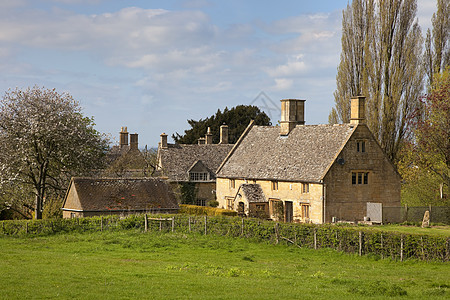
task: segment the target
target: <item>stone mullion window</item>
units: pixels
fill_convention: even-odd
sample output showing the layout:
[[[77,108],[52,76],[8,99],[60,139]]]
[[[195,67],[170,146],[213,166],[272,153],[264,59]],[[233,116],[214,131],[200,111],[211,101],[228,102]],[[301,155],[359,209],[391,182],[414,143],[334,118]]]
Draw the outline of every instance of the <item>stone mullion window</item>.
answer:
[[[352,172],[352,185],[367,185],[368,183],[369,172]]]

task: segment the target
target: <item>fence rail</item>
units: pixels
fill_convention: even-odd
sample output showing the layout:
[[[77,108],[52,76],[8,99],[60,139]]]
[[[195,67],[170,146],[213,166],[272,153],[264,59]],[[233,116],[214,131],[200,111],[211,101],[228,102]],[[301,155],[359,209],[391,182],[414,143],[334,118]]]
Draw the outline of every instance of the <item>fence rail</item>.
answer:
[[[240,237],[277,244],[286,243],[300,247],[316,249],[325,248],[331,248],[340,251],[362,255],[372,254],[384,258],[399,260],[412,259],[450,261],[450,238],[429,235],[374,231],[364,227],[352,227],[327,224],[322,225],[287,223],[280,223],[255,219],[247,219],[236,217],[208,217],[204,216],[168,215],[150,216],[146,215],[131,215],[123,218],[116,216],[49,220],[39,220],[1,221],[0,234],[7,235],[14,235],[51,234],[61,232],[110,231],[128,229],[136,229],[145,232],[176,232],[190,234],[209,234],[234,237]]]

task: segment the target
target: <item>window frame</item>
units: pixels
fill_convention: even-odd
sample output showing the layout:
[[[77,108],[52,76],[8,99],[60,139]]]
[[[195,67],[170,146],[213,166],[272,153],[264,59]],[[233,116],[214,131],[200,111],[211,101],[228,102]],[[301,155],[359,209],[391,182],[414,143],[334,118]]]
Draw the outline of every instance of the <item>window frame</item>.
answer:
[[[189,172],[189,181],[196,182],[201,182],[208,181],[209,179],[209,173],[207,172]]]
[[[366,185],[370,184],[369,183],[369,173],[371,172],[365,171],[352,171],[351,174],[351,182],[353,186]]]
[[[366,151],[366,140],[357,140],[356,143],[356,151],[359,153],[365,153]]]
[[[301,186],[301,190],[302,194],[306,194],[310,192],[310,184],[308,183],[302,183]]]
[[[278,190],[278,181],[271,181],[271,190],[273,191]]]

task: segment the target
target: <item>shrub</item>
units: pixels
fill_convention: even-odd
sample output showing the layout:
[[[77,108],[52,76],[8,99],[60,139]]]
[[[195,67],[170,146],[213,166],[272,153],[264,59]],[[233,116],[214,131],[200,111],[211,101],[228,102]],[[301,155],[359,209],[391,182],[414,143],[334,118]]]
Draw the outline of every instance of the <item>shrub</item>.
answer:
[[[201,206],[189,205],[181,204],[180,207],[179,213],[182,214],[198,215],[217,216],[236,216],[237,212],[230,210],[223,209],[211,207]]]

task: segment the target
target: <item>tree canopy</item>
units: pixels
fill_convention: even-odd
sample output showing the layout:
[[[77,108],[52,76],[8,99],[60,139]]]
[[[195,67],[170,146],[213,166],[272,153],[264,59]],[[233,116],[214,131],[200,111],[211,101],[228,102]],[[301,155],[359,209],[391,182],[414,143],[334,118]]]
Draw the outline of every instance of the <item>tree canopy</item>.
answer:
[[[360,95],[366,96],[366,116],[367,124],[390,159],[394,161],[398,160],[398,152],[407,132],[406,123],[407,118],[420,104],[419,98],[422,91],[424,74],[422,60],[422,40],[421,31],[416,19],[417,9],[416,0],[388,0],[384,1],[366,0],[355,0],[343,11],[342,30],[342,47],[341,58],[336,79],[337,83],[337,88],[334,94],[335,100],[335,105],[330,114],[329,123],[348,123],[350,118],[350,97]]]
[[[108,140],[94,128],[93,118],[83,117],[79,104],[68,93],[59,93],[54,89],[39,88],[35,87],[24,90],[17,89],[6,92],[0,103],[0,187],[7,187],[15,189],[24,189],[31,188],[34,197],[35,218],[41,218],[43,205],[50,192],[59,193],[66,189],[71,176],[87,174],[93,170],[102,167],[102,159],[108,148]]]
[[[216,114],[208,118],[197,121],[193,120],[186,120],[191,127],[191,129],[185,130],[185,134],[181,135],[177,133],[172,135],[173,140],[177,143],[182,144],[194,144],[198,142],[198,138],[205,137],[205,135],[209,126],[213,135],[213,143],[218,144],[220,137],[220,126],[226,124],[229,129],[229,143],[235,143],[249,124],[251,120],[254,120],[256,125],[264,125],[266,126],[271,125],[270,118],[262,111],[258,107],[250,105],[240,105],[230,109],[226,108],[222,112],[219,108]]]

